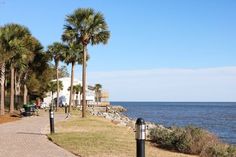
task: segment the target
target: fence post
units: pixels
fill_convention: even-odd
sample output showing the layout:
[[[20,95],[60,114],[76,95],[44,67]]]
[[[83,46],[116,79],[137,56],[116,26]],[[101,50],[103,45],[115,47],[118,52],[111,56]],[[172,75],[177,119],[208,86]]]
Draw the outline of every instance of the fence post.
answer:
[[[145,147],[146,131],[146,127],[144,119],[140,118],[138,118],[135,125],[136,137],[135,135],[136,139],[136,156],[139,157],[145,157]]]

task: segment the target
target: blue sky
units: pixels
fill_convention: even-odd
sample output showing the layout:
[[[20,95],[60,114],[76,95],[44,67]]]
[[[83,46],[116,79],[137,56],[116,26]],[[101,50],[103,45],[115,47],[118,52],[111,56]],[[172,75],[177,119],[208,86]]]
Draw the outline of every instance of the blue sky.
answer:
[[[111,36],[108,45],[102,46],[89,47],[89,51],[91,58],[88,64],[88,81],[92,83],[101,82],[110,93],[112,100],[143,100],[182,101],[236,101],[234,97],[236,89],[236,78],[235,74],[236,60],[236,1],[232,0],[168,0],[121,0],[117,1],[97,0],[42,0],[38,1],[26,0],[0,0],[0,25],[12,22],[19,23],[29,27],[33,35],[37,37],[45,47],[55,41],[59,41],[63,30],[65,16],[73,12],[76,8],[85,7],[91,7],[103,13],[109,26],[111,32]],[[192,88],[192,93],[186,92],[191,86],[186,87],[185,81],[178,82],[178,77],[183,75],[182,71],[190,70],[197,72],[197,77],[206,79],[194,79],[191,73],[184,73],[184,78],[188,80],[189,84],[199,84],[204,85],[204,89],[210,90],[204,95],[198,96],[200,91]],[[129,74],[143,73],[142,82],[149,81],[149,87],[147,92],[139,95],[134,84],[131,85],[129,80],[131,77],[136,84],[140,84],[140,79]],[[169,72],[178,71],[175,75],[171,75],[171,84],[177,84],[180,86],[164,86],[159,79],[162,78],[168,79],[155,74],[165,69]],[[210,70],[207,74],[212,75],[212,71],[217,71],[219,80],[210,86],[207,82],[214,82],[213,80],[205,78],[206,74],[199,73],[205,69]],[[107,78],[108,73],[114,76],[118,74],[124,77],[112,82]],[[76,77],[79,77],[82,69],[78,66],[76,69]],[[131,87],[128,93],[122,94],[122,90],[127,86]],[[224,77],[230,67],[230,79]],[[143,75],[147,72],[153,71],[153,75]],[[160,91],[166,95],[172,96],[161,96]],[[105,75],[97,77],[97,73]],[[216,92],[213,87],[218,89],[220,92]],[[177,93],[183,93],[182,97]],[[223,85],[225,81],[228,85]]]

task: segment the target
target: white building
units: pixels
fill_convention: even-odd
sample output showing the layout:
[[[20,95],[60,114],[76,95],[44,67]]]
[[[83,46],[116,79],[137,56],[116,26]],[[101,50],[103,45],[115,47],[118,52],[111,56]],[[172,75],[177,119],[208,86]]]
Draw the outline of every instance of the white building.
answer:
[[[70,86],[71,78],[69,77],[63,77],[65,78],[60,78],[59,81],[61,81],[63,85],[63,91],[62,89],[59,93],[59,98],[63,96],[66,98],[66,103],[69,104],[69,101],[70,91],[68,91],[68,89]],[[86,98],[87,104],[91,104],[95,103],[95,91],[91,89],[93,88],[87,88],[91,86],[87,86],[86,89]],[[43,101],[48,104],[50,104],[52,100],[52,93],[50,92],[49,91],[46,95],[46,96]],[[80,80],[74,79],[74,81],[73,85],[78,85],[79,83],[82,87],[82,81]],[[57,93],[56,91],[53,95],[53,98],[56,98],[57,97]],[[78,96],[78,102],[80,102],[81,98],[82,97]],[[72,99],[76,100],[76,96],[72,96]],[[55,81],[57,80],[53,80],[51,81]]]

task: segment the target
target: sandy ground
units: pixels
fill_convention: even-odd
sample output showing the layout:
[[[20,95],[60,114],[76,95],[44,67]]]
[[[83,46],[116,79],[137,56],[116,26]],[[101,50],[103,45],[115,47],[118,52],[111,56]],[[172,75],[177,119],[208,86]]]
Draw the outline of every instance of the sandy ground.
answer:
[[[0,116],[0,124],[14,121],[21,119],[17,117],[12,117],[8,114],[7,114],[3,116]]]

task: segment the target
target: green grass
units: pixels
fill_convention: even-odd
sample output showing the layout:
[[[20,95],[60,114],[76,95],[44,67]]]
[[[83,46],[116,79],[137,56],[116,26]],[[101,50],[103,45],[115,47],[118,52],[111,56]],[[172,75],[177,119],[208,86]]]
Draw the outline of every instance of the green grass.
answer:
[[[64,133],[59,133],[52,135],[48,135],[52,141],[69,150],[76,154],[80,154],[82,156],[96,156],[97,152],[106,156],[110,156],[113,154],[125,154],[128,156],[132,156],[135,152],[135,142],[134,137],[132,131],[127,128],[123,127],[119,127],[101,118],[95,117],[89,117],[84,119],[78,118],[73,117],[70,121],[61,122],[56,125],[57,128]]]
[[[60,146],[74,153],[83,157],[134,157],[136,152],[136,145],[134,133],[132,129],[126,127],[122,127],[118,126],[103,118],[93,116],[89,116],[86,118],[79,118],[82,116],[77,111],[69,120],[57,123],[56,126],[57,133],[52,135],[48,135],[49,139],[50,139],[55,143]],[[152,146],[146,141],[146,155],[149,157],[154,157],[158,156],[173,157],[177,156],[180,157],[186,157],[187,155],[180,154],[176,155],[176,153],[168,152],[157,148]]]

